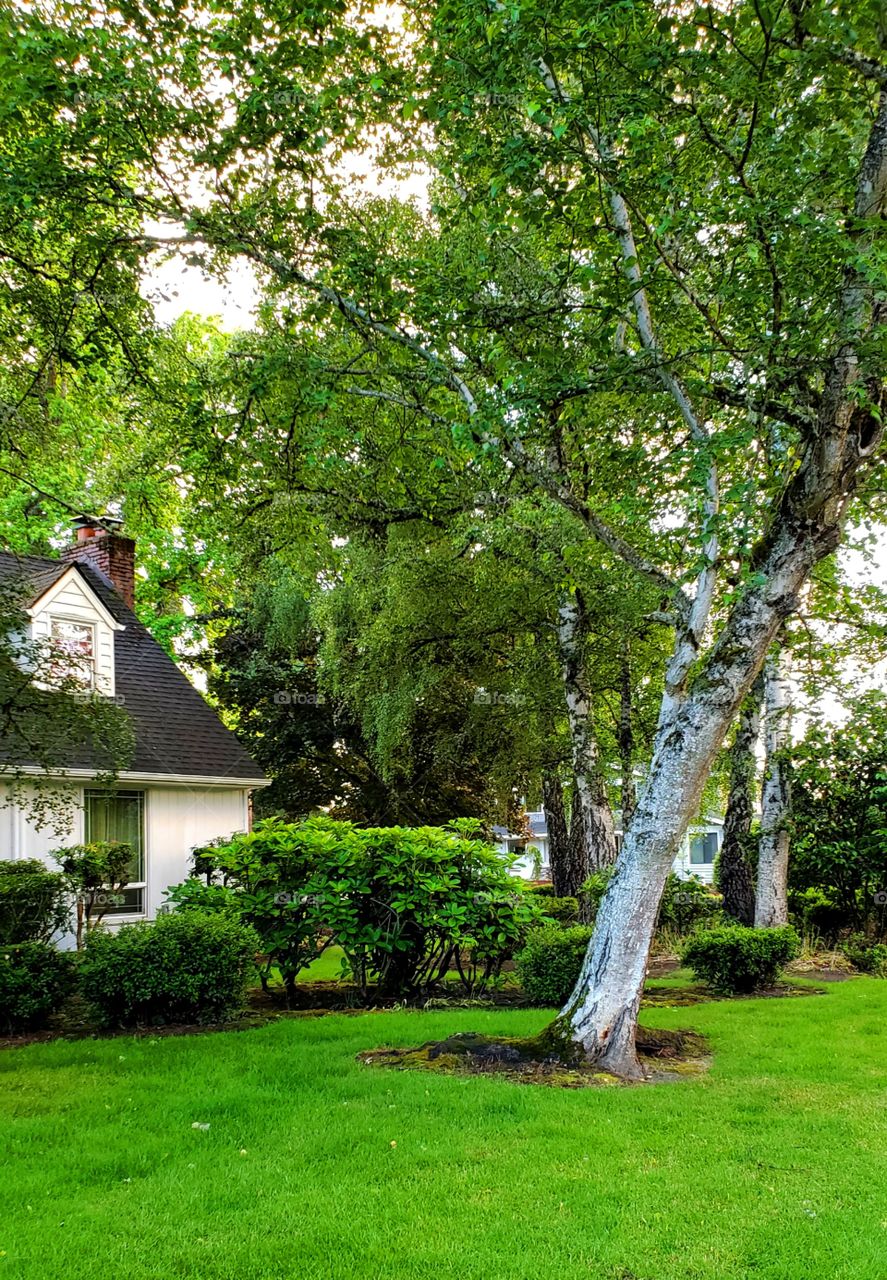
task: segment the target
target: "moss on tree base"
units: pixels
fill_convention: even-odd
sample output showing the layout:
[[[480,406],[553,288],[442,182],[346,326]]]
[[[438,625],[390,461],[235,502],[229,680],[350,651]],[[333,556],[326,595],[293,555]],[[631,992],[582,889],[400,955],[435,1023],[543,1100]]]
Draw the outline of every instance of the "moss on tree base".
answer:
[[[407,1070],[423,1070],[454,1074],[502,1075],[519,1083],[531,1083],[570,1088],[619,1085],[626,1081],[584,1060],[581,1047],[558,1035],[558,1023],[554,1023],[532,1038],[488,1037],[472,1032],[456,1034],[441,1041],[427,1042],[415,1048],[381,1048],[360,1053],[357,1060],[367,1065]],[[661,1082],[701,1074],[710,1064],[706,1042],[698,1033],[638,1027],[637,1049],[647,1082]]]

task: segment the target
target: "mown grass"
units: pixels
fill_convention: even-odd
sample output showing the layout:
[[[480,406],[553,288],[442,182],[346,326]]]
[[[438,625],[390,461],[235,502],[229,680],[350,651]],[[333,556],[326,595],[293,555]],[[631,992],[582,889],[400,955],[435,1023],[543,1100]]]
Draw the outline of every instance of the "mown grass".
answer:
[[[520,1035],[536,1031],[547,1018],[541,1011],[403,1012],[284,1020],[254,1031],[181,1037],[48,1043],[1,1053],[0,1278],[87,1280],[278,1280],[419,1280],[664,1280],[765,1278],[776,1280],[882,1280],[887,1273],[887,1034],[887,982],[860,978],[812,998],[729,1002],[645,1011],[650,1025],[696,1027],[710,1038],[716,1058],[708,1076],[674,1085],[573,1091],[521,1086],[493,1079],[392,1072],[358,1066],[353,1055],[373,1046],[413,1044],[461,1030]]]

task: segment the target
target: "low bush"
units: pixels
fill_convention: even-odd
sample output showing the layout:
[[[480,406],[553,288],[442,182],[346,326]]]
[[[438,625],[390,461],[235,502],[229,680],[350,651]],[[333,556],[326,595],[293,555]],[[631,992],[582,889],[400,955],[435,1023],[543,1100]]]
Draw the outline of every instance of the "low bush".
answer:
[[[547,1006],[562,1006],[569,996],[577,981],[592,932],[591,927],[581,926],[566,929],[554,924],[531,930],[525,946],[515,957],[515,966],[523,991],[533,1002]]]
[[[17,861],[0,861],[0,944],[8,945],[32,941],[48,941],[55,933],[64,931],[70,923],[71,903],[63,874],[49,871],[37,858]]]
[[[773,985],[785,965],[800,953],[800,939],[792,926],[762,929],[733,925],[701,931],[692,936],[682,950],[682,962],[693,970],[694,974],[716,990],[727,993],[746,993]]]
[[[876,941],[861,934],[853,934],[840,945],[842,952],[852,965],[861,972],[880,977],[887,977],[887,944]]]
[[[167,904],[178,912],[197,912],[203,914],[219,914],[229,918],[242,919],[243,905],[237,892],[223,885],[208,884],[194,876],[183,882],[170,887],[166,892]]]
[[[544,916],[563,927],[572,927],[579,923],[579,900],[574,897],[560,897],[550,896],[543,899],[543,910]]]
[[[534,895],[545,898],[551,898],[555,896],[553,883],[533,883],[527,886],[526,891]]]
[[[499,973],[501,966],[524,941],[528,928],[543,914],[543,905],[511,878],[500,854],[486,841],[469,834],[478,824],[459,823],[452,828],[364,828],[325,818],[313,818],[299,824],[272,819],[258,823],[250,835],[236,836],[211,851],[217,871],[237,893],[244,919],[257,928],[268,965],[278,967],[289,992],[299,974],[331,941],[340,946],[355,982],[364,995],[372,982],[388,995],[408,995],[434,989],[454,966],[467,990],[475,992]]]
[[[0,948],[0,1031],[9,1032],[36,1028],[45,1024],[47,1018],[59,1009],[75,986],[76,978],[74,957],[71,953],[60,952],[46,942],[30,941]]]
[[[790,890],[788,898],[790,916],[802,934],[814,936],[828,944],[834,944],[842,933],[855,922],[849,918],[845,907],[833,899],[830,894],[817,887],[809,887],[801,890]]]
[[[87,938],[80,967],[82,992],[105,1026],[219,1021],[237,1010],[243,1001],[248,981],[254,972],[259,940],[253,929],[223,915],[187,911],[163,916],[154,922],[123,926],[116,932],[92,931]]]
[[[704,924],[710,928],[720,925],[722,896],[709,892],[697,877],[683,878],[671,871],[667,879],[660,904],[656,929],[666,929],[685,936]]]

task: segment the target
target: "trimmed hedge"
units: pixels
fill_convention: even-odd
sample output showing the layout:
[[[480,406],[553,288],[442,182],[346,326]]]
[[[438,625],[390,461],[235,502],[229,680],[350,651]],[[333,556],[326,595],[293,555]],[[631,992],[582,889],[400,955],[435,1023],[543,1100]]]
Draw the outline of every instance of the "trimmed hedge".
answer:
[[[716,990],[727,993],[746,993],[773,985],[785,965],[800,953],[800,939],[792,926],[760,929],[734,925],[701,931],[692,937],[682,950],[682,962],[693,970],[694,974]]]
[[[544,916],[550,919],[562,927],[570,927],[579,924],[579,902],[577,898],[569,896],[565,897],[551,896],[543,899],[543,910]]]
[[[11,945],[31,941],[48,942],[54,934],[65,930],[70,923],[71,905],[64,878],[60,872],[51,872],[39,859],[25,859],[18,861],[0,861],[0,945]]]
[[[515,957],[516,971],[525,994],[535,1003],[547,1006],[560,1006],[565,1003],[577,981],[592,932],[591,927],[581,926],[566,929],[554,924],[530,931],[525,948]]]
[[[104,1026],[220,1021],[238,1010],[243,1002],[248,981],[253,974],[260,942],[253,928],[220,914],[202,914],[192,911],[160,917],[156,922],[123,926],[116,932],[93,931],[87,938],[80,964],[82,994],[92,1005]]]
[[[30,941],[0,948],[0,1031],[9,1032],[42,1027],[50,1015],[58,1010],[75,987],[76,979],[74,956],[70,953],[60,952],[46,942]]]

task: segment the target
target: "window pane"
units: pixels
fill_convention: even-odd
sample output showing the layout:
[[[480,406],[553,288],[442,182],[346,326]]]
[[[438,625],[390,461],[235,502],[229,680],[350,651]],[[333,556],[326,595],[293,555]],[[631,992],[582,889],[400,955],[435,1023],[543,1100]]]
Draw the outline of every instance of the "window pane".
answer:
[[[718,852],[718,837],[716,832],[710,832],[693,836],[690,840],[690,864],[712,864]]]
[[[120,841],[132,845],[135,854],[130,868],[129,881],[136,882],[144,880],[143,837],[143,793],[132,791],[105,792],[87,791],[85,797],[85,838],[88,843],[104,841]]]
[[[53,644],[67,656],[69,660],[62,670],[60,665],[60,675],[72,675],[91,686],[93,682],[94,672],[94,630],[92,625],[64,619],[54,618],[51,622],[51,635]]]

